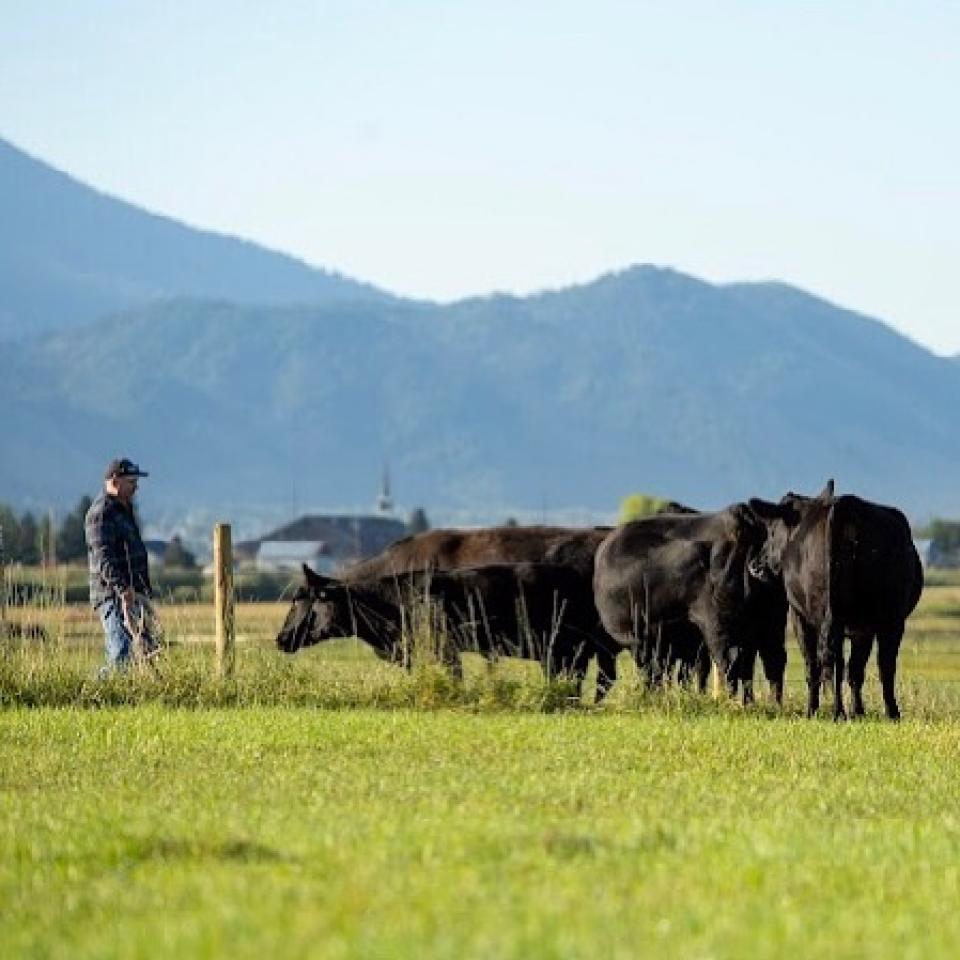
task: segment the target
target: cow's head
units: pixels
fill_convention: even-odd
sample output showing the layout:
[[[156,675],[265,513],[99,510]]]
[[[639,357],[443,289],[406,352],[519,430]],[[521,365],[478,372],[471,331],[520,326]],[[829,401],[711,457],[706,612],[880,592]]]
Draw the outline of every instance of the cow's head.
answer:
[[[354,633],[347,588],[337,580],[319,575],[304,563],[303,568],[305,582],[294,594],[291,607],[276,639],[277,647],[285,653],[294,653],[301,648],[311,646],[330,638],[350,636]]]
[[[728,556],[723,574],[724,578],[740,577],[743,582],[743,589],[750,591],[749,577],[744,577],[744,571],[759,579],[770,579],[765,569],[758,564],[768,533],[766,523],[752,508],[752,502],[749,504],[739,503],[731,505],[726,512],[733,521],[731,533],[732,547]]]
[[[778,503],[752,498],[748,502],[749,507],[765,526],[765,540],[759,553],[749,561],[748,570],[751,575],[762,580],[768,580],[782,576],[783,554],[788,544],[804,520],[815,508],[828,505],[834,497],[834,482],[831,478],[817,497],[810,497],[790,492],[784,495]]]

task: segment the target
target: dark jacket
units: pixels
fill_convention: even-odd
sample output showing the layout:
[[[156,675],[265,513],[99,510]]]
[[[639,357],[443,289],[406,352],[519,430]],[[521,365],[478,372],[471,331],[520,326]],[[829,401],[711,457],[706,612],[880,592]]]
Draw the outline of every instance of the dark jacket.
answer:
[[[91,605],[95,608],[131,585],[136,591],[150,595],[152,591],[149,577],[147,553],[132,509],[125,506],[117,497],[102,491],[92,504],[85,517],[85,532],[88,554]]]

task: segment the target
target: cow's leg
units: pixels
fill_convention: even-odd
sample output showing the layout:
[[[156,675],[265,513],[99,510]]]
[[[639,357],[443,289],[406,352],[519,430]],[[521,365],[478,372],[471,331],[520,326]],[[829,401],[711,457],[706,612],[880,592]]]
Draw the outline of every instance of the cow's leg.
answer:
[[[742,701],[745,706],[754,703],[754,679],[757,648],[752,644],[747,647],[741,648],[739,659],[739,677],[742,684]]]
[[[600,645],[598,645],[596,654],[597,668],[596,693],[596,702],[599,703],[603,701],[616,680],[616,668],[617,652]]]
[[[575,693],[578,699],[582,700],[583,694],[583,686],[589,662],[589,655],[580,644],[577,649],[563,656],[557,654],[555,649],[545,663],[548,679],[564,674],[568,675],[574,683]]]
[[[655,685],[656,667],[654,662],[656,654],[656,648],[652,636],[645,635],[640,637],[634,648],[634,655],[637,668],[646,688],[650,689]]]
[[[900,720],[900,712],[895,695],[895,684],[898,653],[905,626],[901,623],[893,628],[886,628],[878,633],[878,658],[880,677],[887,718],[894,720]]]
[[[819,708],[820,699],[821,667],[818,649],[818,638],[816,629],[798,615],[794,619],[794,627],[800,647],[804,657],[808,696],[807,717],[815,716]]]
[[[614,638],[625,648],[629,648],[632,652],[637,671],[642,683],[649,689],[653,682],[653,667],[651,659],[653,653],[652,636],[653,631],[644,615],[644,609],[639,604],[633,603],[632,610],[631,633],[619,632],[611,629],[608,623],[603,624]]]
[[[781,707],[783,700],[784,677],[786,662],[786,649],[781,637],[779,644],[775,641],[771,642],[764,641],[759,650],[761,663],[766,678],[770,688],[772,698]]]
[[[865,676],[865,669],[873,644],[873,635],[870,631],[865,633],[856,633],[851,636],[851,652],[847,667],[848,673],[848,683],[851,691],[853,716],[863,716],[865,712],[862,693]]]
[[[662,624],[658,624],[653,642],[652,653],[652,684],[658,688],[663,688],[669,680],[671,657],[669,631],[665,631]]]
[[[833,715],[835,720],[846,719],[843,695],[844,663],[844,627],[833,618],[828,616],[821,626],[820,637],[820,652],[821,660],[828,668],[832,667],[832,672],[834,703]]]
[[[676,675],[678,685],[684,689],[689,690],[693,684],[696,661],[691,655],[692,651],[684,651],[683,655],[678,656],[676,662]]]
[[[698,693],[705,694],[707,690],[712,662],[705,642],[701,642],[697,650],[695,664],[697,687]]]
[[[737,691],[736,662],[738,653],[734,648],[730,632],[724,624],[713,619],[709,619],[701,625],[703,636],[712,661],[716,665],[720,675],[725,683],[730,696],[734,697]]]

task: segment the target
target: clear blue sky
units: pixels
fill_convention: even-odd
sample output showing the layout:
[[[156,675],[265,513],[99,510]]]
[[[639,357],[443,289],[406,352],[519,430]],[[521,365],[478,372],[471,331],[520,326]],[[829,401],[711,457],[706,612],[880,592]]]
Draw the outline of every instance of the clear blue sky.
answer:
[[[960,211],[960,2],[777,1],[588,2],[308,2],[52,0],[0,5],[0,136],[105,191],[203,227],[238,234],[403,294],[442,299],[497,290],[523,292],[580,281],[638,261],[667,265],[716,281],[780,278],[887,321],[937,352],[960,352],[958,284]]]

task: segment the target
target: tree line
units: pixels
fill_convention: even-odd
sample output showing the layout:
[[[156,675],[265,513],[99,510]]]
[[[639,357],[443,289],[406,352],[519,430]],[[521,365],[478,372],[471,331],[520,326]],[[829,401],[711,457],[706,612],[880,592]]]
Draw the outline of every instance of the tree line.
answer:
[[[931,540],[930,560],[932,565],[943,566],[960,566],[960,521],[954,521],[939,519],[934,519],[924,532]]]
[[[0,503],[0,558],[3,562],[30,565],[83,562],[87,559],[84,529],[85,516],[92,503],[92,498],[84,494],[73,509],[56,524],[50,514],[36,515],[29,510],[18,515],[8,504]],[[938,565],[960,565],[960,521],[935,518],[917,534],[931,538],[932,556]],[[620,502],[619,521],[624,522],[653,514],[668,502],[664,499],[642,493],[631,493]],[[191,568],[196,562],[177,536],[168,545],[164,559],[164,565]],[[424,509],[418,507],[412,512],[408,522],[408,533],[415,534],[431,529]]]
[[[84,494],[73,509],[57,523],[51,513],[37,515],[28,510],[19,514],[7,504],[0,503],[0,562],[22,564],[28,566],[76,563],[85,563],[87,558],[85,534],[85,518],[93,499]],[[189,569],[196,566],[195,558],[185,547],[178,536],[174,536],[165,548],[164,565]]]
[[[18,514],[9,505],[0,503],[0,555],[4,562],[30,565],[77,562],[85,560],[87,555],[84,528],[85,516],[92,503],[92,497],[83,496],[74,509],[64,516],[57,524],[50,513],[38,516],[29,510]]]

